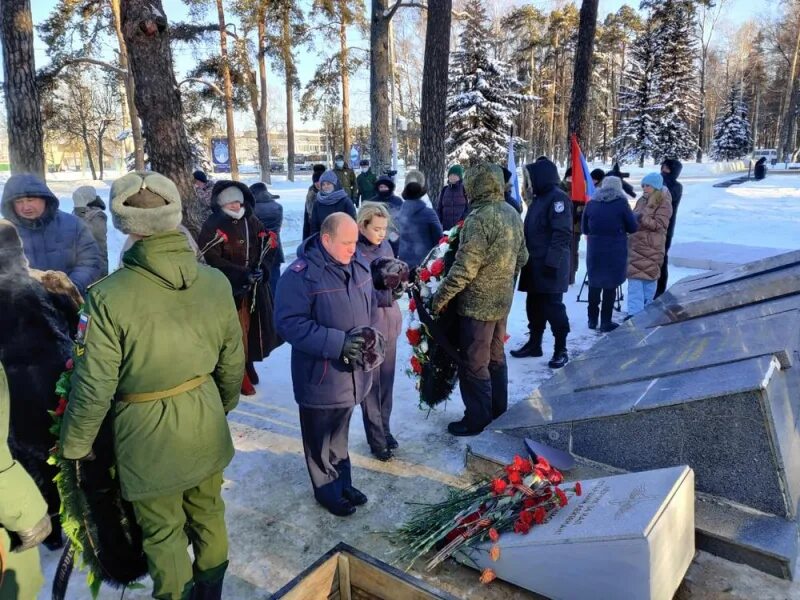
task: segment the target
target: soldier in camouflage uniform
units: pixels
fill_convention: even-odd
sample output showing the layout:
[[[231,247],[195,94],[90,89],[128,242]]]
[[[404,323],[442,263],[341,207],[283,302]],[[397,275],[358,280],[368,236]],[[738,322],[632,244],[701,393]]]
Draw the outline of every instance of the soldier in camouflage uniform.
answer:
[[[503,172],[498,165],[483,163],[467,170],[464,180],[466,194],[469,199],[470,211],[465,220],[455,261],[433,298],[432,310],[436,313],[441,312],[447,304],[457,296],[462,363],[459,374],[460,388],[465,405],[465,414],[463,420],[448,424],[448,432],[458,436],[475,435],[507,409],[507,369],[504,347],[507,317],[513,300],[515,279],[528,258],[522,224],[516,211],[505,202]]]

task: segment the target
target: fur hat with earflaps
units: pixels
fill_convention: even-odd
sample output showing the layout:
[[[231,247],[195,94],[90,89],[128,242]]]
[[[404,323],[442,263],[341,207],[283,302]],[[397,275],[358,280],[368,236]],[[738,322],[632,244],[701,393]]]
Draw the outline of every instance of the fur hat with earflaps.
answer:
[[[148,236],[176,229],[182,220],[182,206],[179,191],[171,180],[157,172],[135,171],[127,174],[113,182],[110,194],[111,211],[114,227],[126,234],[134,234],[142,236]]]

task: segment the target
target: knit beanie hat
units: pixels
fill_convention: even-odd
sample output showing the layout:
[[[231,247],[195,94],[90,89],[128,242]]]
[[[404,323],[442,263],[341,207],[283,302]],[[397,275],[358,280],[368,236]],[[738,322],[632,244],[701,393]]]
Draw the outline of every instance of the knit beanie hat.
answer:
[[[242,190],[235,186],[231,186],[225,188],[218,193],[216,200],[218,205],[221,207],[234,202],[238,202],[244,205],[244,196]]]
[[[193,178],[198,181],[202,183],[208,183],[208,178],[205,172],[201,170],[195,170],[193,173]]]
[[[326,166],[322,164],[314,164],[313,167],[313,172],[314,174],[318,174],[320,175],[326,171]]]
[[[661,174],[656,172],[651,172],[644,177],[641,182],[642,186],[648,185],[653,187],[654,189],[658,190],[662,189],[663,185],[663,178]]]
[[[406,173],[405,180],[405,185],[408,186],[408,184],[415,183],[419,184],[424,190],[425,187],[426,179],[424,174],[418,170],[410,170]]]
[[[123,233],[148,236],[176,229],[182,218],[182,204],[178,189],[170,179],[156,172],[148,171],[135,171],[127,174],[113,182],[110,194],[111,212],[114,226]]]
[[[330,183],[337,187],[338,183],[338,178],[336,174],[331,170],[326,170],[321,176],[319,180],[321,184],[326,183]]]
[[[97,192],[95,188],[91,186],[81,186],[74,191],[72,197],[75,208],[82,208],[87,207],[89,203],[95,200],[97,196]]]
[[[601,189],[611,189],[618,192],[622,193],[622,182],[620,178],[615,176],[607,176],[602,180]]]
[[[448,171],[448,177],[453,174],[457,175],[461,179],[463,180],[464,174],[464,168],[460,165],[457,164],[450,167]]]

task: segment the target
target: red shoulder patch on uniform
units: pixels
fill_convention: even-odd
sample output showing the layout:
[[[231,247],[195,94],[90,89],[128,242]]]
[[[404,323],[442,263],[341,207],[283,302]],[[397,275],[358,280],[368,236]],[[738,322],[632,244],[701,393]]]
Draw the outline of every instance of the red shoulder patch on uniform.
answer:
[[[306,261],[302,259],[297,259],[299,260],[294,261],[290,267],[291,270],[298,273],[306,269],[307,265]]]

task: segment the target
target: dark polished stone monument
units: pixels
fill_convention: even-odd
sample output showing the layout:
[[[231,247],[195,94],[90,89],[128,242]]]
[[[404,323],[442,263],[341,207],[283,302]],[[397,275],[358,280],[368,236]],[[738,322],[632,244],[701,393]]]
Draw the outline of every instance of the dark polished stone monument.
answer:
[[[594,468],[636,472],[687,464],[696,472],[698,547],[784,578],[791,578],[797,552],[797,522],[800,499],[800,294],[800,251],[775,256],[723,272],[699,275],[678,282],[647,309],[598,342],[590,351],[574,360],[470,443],[467,461],[493,460],[493,448],[522,448],[525,437],[572,453],[581,462]],[[497,455],[497,463],[509,458]]]

